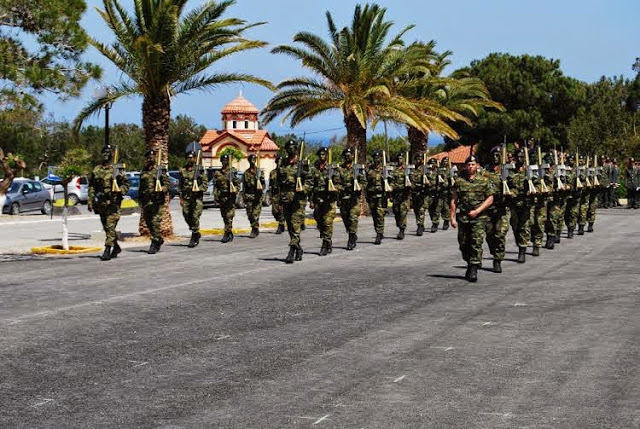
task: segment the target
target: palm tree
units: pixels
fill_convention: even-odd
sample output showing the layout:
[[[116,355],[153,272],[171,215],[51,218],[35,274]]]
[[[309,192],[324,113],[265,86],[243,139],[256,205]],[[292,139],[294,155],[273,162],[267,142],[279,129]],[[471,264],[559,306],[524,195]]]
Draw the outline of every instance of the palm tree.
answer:
[[[500,103],[492,101],[489,92],[484,84],[480,79],[470,77],[462,72],[455,72],[449,77],[441,76],[443,69],[450,64],[449,57],[452,53],[450,50],[431,56],[432,66],[427,73],[409,77],[413,85],[409,86],[407,96],[433,101],[445,108],[458,114],[456,120],[471,126],[471,117],[477,117],[481,109],[492,108],[504,110]],[[414,156],[423,154],[427,149],[429,132],[437,132],[454,139],[458,137],[456,132],[450,133],[444,133],[437,129],[424,130],[410,125],[407,128],[411,151]],[[433,41],[423,47],[428,48],[436,47]]]
[[[166,163],[168,147],[171,99],[175,95],[195,90],[210,90],[220,85],[238,82],[252,82],[271,88],[270,82],[249,74],[208,72],[209,67],[218,61],[233,54],[265,46],[266,42],[249,40],[243,36],[246,30],[262,23],[248,24],[239,18],[222,17],[235,0],[227,0],[219,2],[208,1],[188,12],[184,11],[188,0],[133,0],[134,8],[133,15],[128,12],[118,0],[103,0],[104,9],[98,12],[114,34],[116,41],[109,46],[92,38],[90,42],[97,50],[117,67],[127,79],[109,87],[105,94],[94,100],[79,113],[75,121],[76,130],[84,120],[104,107],[121,98],[136,95],[142,96],[142,117],[147,147],[161,151]],[[170,210],[166,210],[168,221],[163,220],[163,235],[171,235]]]
[[[458,118],[457,114],[431,101],[404,96],[405,88],[414,84],[398,77],[429,73],[431,65],[423,49],[418,45],[407,50],[401,37],[414,26],[407,26],[394,37],[388,38],[393,23],[385,20],[386,9],[375,5],[357,6],[355,10],[351,26],[338,30],[330,13],[326,14],[329,31],[329,42],[310,32],[298,32],[293,41],[303,46],[277,46],[272,52],[286,54],[298,60],[313,73],[314,77],[295,77],[279,83],[277,93],[262,111],[263,122],[268,123],[280,114],[285,113],[283,122],[289,120],[292,128],[303,121],[332,110],[342,111],[347,134],[347,145],[359,148],[360,162],[364,162],[366,155],[366,127],[382,120],[405,124],[424,131],[438,129],[450,135],[456,134],[444,120]]]

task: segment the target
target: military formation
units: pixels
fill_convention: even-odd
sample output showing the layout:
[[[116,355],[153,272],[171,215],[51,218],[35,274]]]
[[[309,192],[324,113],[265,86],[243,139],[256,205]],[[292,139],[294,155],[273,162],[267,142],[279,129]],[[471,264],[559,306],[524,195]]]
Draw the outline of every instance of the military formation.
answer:
[[[407,230],[407,215],[411,209],[415,215],[417,237],[425,234],[427,212],[431,221],[430,233],[452,227],[457,229],[460,251],[467,264],[466,279],[474,283],[481,266],[485,239],[493,259],[493,271],[501,274],[509,228],[518,247],[517,263],[525,263],[529,245],[533,248],[530,256],[539,257],[542,249],[552,249],[561,242],[561,233],[566,225],[568,239],[594,231],[597,207],[610,208],[618,205],[617,190],[621,175],[627,188],[629,209],[640,208],[640,163],[631,158],[622,170],[615,159],[594,156],[570,155],[553,150],[543,154],[539,145],[517,145],[514,153],[508,153],[506,142],[491,149],[488,164],[481,168],[478,156],[471,152],[462,171],[446,157],[440,160],[422,155],[415,156],[412,164],[408,153],[400,153],[389,163],[385,151],[375,150],[368,165],[358,164],[357,150],[349,147],[342,152],[343,164],[334,163],[331,150],[323,146],[316,151],[317,161],[311,166],[304,155],[304,143],[291,140],[284,145],[285,155],[276,159],[276,168],[270,171],[268,183],[259,165],[259,153],[248,156],[249,168],[242,174],[242,182],[228,155],[221,155],[222,168],[213,174],[214,191],[224,223],[223,243],[233,242],[233,222],[238,194],[242,193],[251,227],[250,239],[258,237],[263,195],[268,194],[277,225],[276,234],[289,233],[289,249],[284,262],[302,261],[304,253],[300,236],[305,224],[305,210],[309,204],[321,238],[320,257],[332,253],[334,224],[338,209],[348,237],[346,250],[352,250],[357,246],[359,219],[366,203],[373,220],[376,246],[383,243],[385,228],[385,219],[390,202],[397,230],[396,240],[403,240]],[[106,233],[105,249],[101,259],[109,260],[121,253],[115,231],[120,215],[120,203],[129,186],[123,167],[117,163],[117,151],[108,145],[103,151],[103,162],[92,171],[89,190],[89,209],[99,214]],[[161,223],[169,186],[159,153],[151,150],[146,153],[146,163],[140,177],[139,201],[151,237],[150,254],[158,252],[162,246]],[[180,202],[184,218],[191,231],[190,248],[197,247],[200,239],[200,219],[207,176],[201,165],[201,150],[196,143],[187,147],[185,165],[180,170]]]

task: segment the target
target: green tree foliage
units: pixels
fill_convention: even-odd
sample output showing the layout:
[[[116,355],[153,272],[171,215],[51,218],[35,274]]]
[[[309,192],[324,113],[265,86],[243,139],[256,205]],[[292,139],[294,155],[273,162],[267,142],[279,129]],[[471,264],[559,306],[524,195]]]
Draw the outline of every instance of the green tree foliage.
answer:
[[[465,144],[479,142],[481,146],[480,152],[485,152],[492,146],[502,142],[505,134],[509,140],[539,139],[546,148],[556,145],[566,145],[568,141],[568,124],[586,100],[586,84],[564,75],[561,70],[559,61],[538,56],[514,56],[509,54],[493,53],[483,59],[473,61],[469,67],[458,72],[483,80],[493,100],[502,104],[506,112],[482,111],[475,126],[459,125],[460,141]]]
[[[205,126],[196,123],[194,119],[186,115],[179,115],[171,120],[169,127],[169,168],[174,169],[183,165],[185,152],[187,145],[193,142],[198,142],[207,130]]]
[[[244,153],[239,149],[231,146],[227,146],[229,147],[224,148],[220,154],[220,156],[227,155],[230,157],[232,162],[235,160],[237,162],[243,159],[244,157]]]
[[[80,20],[86,8],[85,0],[0,0],[0,79],[3,83],[0,92],[0,110],[21,107],[38,108],[37,95],[47,91],[64,97],[77,96],[90,78],[100,78],[101,72],[99,67],[81,60],[81,56],[88,44],[88,37],[80,24]]]

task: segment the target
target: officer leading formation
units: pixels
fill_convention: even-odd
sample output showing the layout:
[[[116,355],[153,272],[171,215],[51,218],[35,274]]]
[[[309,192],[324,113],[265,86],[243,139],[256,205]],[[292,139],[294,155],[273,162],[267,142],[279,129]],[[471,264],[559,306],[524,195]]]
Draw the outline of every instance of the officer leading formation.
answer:
[[[396,240],[405,239],[408,211],[414,209],[417,236],[424,235],[427,212],[431,220],[431,233],[438,232],[442,218],[442,231],[450,226],[458,230],[458,243],[463,258],[467,263],[466,279],[475,283],[482,260],[482,247],[485,240],[493,257],[493,272],[501,274],[509,226],[518,247],[517,263],[526,263],[527,247],[532,246],[531,256],[538,257],[542,248],[553,249],[561,242],[561,233],[566,225],[568,240],[586,233],[595,232],[596,207],[609,208],[620,206],[616,193],[621,179],[628,190],[628,209],[640,209],[640,163],[631,157],[621,169],[615,158],[569,154],[554,150],[544,154],[532,144],[517,145],[513,154],[507,152],[506,142],[491,149],[488,164],[481,169],[478,156],[471,153],[460,172],[447,156],[441,160],[423,155],[414,157],[411,165],[409,153],[398,154],[390,164],[384,151],[374,150],[370,164],[358,164],[357,149],[345,148],[342,153],[343,164],[334,164],[331,149],[322,147],[317,150],[318,161],[311,167],[305,157],[304,142],[289,140],[285,145],[286,156],[278,158],[267,183],[259,164],[259,154],[249,155],[249,167],[242,176],[242,185],[228,155],[221,156],[222,168],[213,174],[214,193],[224,222],[223,244],[233,241],[233,221],[238,194],[242,194],[251,226],[250,238],[257,238],[264,194],[269,196],[277,226],[276,235],[288,230],[290,247],[284,261],[289,264],[302,260],[304,252],[301,241],[307,203],[312,210],[321,239],[320,257],[332,253],[334,223],[338,208],[348,237],[346,250],[353,250],[357,245],[360,212],[365,201],[372,216],[376,245],[382,244],[385,231],[385,219],[390,203],[397,230]],[[103,162],[94,168],[89,181],[89,210],[99,214],[106,236],[103,261],[115,258],[121,251],[116,235],[121,202],[129,187],[123,165],[117,163],[117,150],[107,145],[103,150]],[[159,228],[168,192],[168,178],[159,153],[152,150],[145,152],[146,162],[140,178],[140,202],[151,237],[150,254],[158,252],[163,243]],[[200,240],[200,219],[203,207],[203,194],[207,187],[207,175],[201,164],[201,147],[194,142],[187,147],[185,165],[180,170],[180,202],[184,218],[191,232],[189,247],[196,247]]]

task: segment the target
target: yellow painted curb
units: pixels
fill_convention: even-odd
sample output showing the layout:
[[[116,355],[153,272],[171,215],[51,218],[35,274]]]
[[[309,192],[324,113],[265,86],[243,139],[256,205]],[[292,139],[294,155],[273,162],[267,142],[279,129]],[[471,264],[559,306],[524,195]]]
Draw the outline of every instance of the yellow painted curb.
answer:
[[[224,229],[220,228],[214,229],[201,229],[200,232],[202,236],[209,235],[220,235],[224,234]],[[277,228],[279,224],[276,222],[268,222],[260,224],[260,228]],[[247,233],[251,232],[251,229],[239,229],[233,228],[232,231],[233,234],[240,234]],[[312,226],[317,224],[314,219],[305,219],[305,225],[310,225]],[[338,219],[334,220],[338,222]]]
[[[41,247],[37,247],[31,248],[31,253],[38,254],[47,254],[62,255],[75,254],[90,253],[99,252],[103,250],[102,248],[94,247],[69,246],[69,250],[67,251],[64,250],[61,245],[55,245],[53,246]]]

